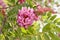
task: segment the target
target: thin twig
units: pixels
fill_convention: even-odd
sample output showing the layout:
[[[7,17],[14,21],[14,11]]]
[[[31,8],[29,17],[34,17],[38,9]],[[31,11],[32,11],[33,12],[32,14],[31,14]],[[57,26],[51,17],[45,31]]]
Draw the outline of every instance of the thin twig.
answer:
[[[12,8],[10,7],[15,7],[16,5],[7,7],[3,8],[0,8],[0,10],[3,9]]]

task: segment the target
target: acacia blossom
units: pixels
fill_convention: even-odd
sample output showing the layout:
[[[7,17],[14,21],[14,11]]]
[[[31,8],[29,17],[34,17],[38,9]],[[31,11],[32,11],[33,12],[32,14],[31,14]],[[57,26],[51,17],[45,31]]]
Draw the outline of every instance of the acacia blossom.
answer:
[[[18,25],[19,25],[25,28],[29,28],[27,27],[33,24],[32,23],[38,19],[38,16],[35,14],[33,9],[29,7],[28,8],[24,7],[23,6],[21,10],[19,10],[17,18],[17,21]]]
[[[42,7],[39,5],[37,5],[37,8],[36,13],[38,13],[42,14],[49,11],[52,13],[56,13],[53,11],[54,10],[48,7]]]
[[[19,3],[22,4],[26,1],[24,0],[18,0]]]
[[[3,0],[0,0],[0,5],[3,9],[4,7],[5,9],[6,5]]]

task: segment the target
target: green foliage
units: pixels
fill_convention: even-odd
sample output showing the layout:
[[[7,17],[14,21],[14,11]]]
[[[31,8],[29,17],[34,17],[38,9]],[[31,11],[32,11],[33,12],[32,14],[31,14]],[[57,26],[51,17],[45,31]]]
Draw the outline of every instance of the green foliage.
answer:
[[[5,40],[5,38],[3,34],[0,34],[0,40]]]
[[[19,0],[7,0],[7,4],[10,6],[16,5],[18,1]]]
[[[29,6],[31,7],[35,6],[34,5],[32,0],[26,0]]]
[[[56,35],[51,32],[49,32],[49,34],[52,40],[60,40],[60,38],[56,36]]]
[[[2,26],[2,22],[4,17],[3,16],[1,12],[0,13],[0,28]]]
[[[42,16],[41,19],[33,23],[31,26],[29,26],[26,30],[24,27],[21,27],[18,25],[16,20],[17,20],[17,14],[18,14],[18,10],[22,8],[22,6],[31,7],[32,8],[34,7],[35,4],[34,3],[33,0],[26,0],[26,2],[24,4],[21,5],[21,4],[16,3],[18,2],[18,0],[7,0],[8,1],[8,6],[11,6],[11,7],[7,8],[7,10],[6,10],[7,12],[6,12],[7,13],[6,15],[7,15],[7,17],[3,26],[3,21],[5,17],[2,15],[2,13],[0,13],[0,27],[2,27],[2,30],[0,30],[0,32],[2,32],[2,33],[0,33],[0,40],[60,40],[60,38],[58,37],[58,35],[57,35],[60,32],[60,27],[59,26],[60,26],[60,18],[56,18],[57,16],[56,15],[52,15],[52,13],[51,12],[46,12],[46,13],[44,13],[43,15],[41,15]],[[43,21],[43,28],[42,28],[42,32],[39,32],[41,26],[40,26],[40,20],[42,20]],[[36,0],[38,2],[38,1],[42,3],[41,0]],[[44,3],[45,5],[46,3]],[[47,23],[46,25],[45,23]],[[41,4],[43,6],[43,5]],[[47,1],[47,0],[46,0]],[[53,0],[52,0],[53,1]],[[44,25],[45,24],[45,25]]]
[[[54,21],[55,24],[58,25],[60,24],[60,18],[56,18]]]
[[[56,15],[51,16],[51,14],[50,16],[46,15],[46,14],[50,14],[49,13],[47,13],[41,17],[43,18],[41,19],[45,19],[44,18],[43,16],[48,16],[45,18],[46,19],[42,21],[44,21],[44,23],[48,23],[43,27],[42,31],[43,29],[43,33],[44,32],[49,35],[47,36],[52,38],[51,39],[51,40],[60,40],[59,36],[58,38],[57,36],[57,32],[58,34],[60,31],[60,27],[58,26],[60,21],[60,18],[56,18]],[[48,40],[48,39],[47,38],[47,40]],[[50,40],[50,39],[49,39],[49,40]]]
[[[43,32],[47,32],[48,30],[48,33],[51,29],[50,26],[50,22],[49,24],[45,25],[43,29]]]

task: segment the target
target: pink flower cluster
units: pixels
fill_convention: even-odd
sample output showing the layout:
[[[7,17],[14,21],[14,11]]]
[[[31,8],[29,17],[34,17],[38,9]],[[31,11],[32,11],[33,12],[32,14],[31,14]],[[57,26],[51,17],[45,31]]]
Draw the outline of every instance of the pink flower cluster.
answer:
[[[35,14],[33,9],[29,7],[28,8],[24,7],[23,6],[21,10],[19,10],[17,18],[17,23],[21,26],[25,28],[29,28],[27,27],[33,24],[32,23],[38,19],[38,16]]]
[[[26,1],[24,0],[18,0],[19,3],[22,4]]]
[[[39,5],[37,5],[37,10],[35,11],[41,14],[46,13],[44,12],[50,11],[51,13],[55,13],[52,9],[48,7],[44,7],[44,8]]]
[[[3,9],[4,7],[5,9],[6,5],[3,1],[4,0],[0,0],[0,7],[1,5]]]

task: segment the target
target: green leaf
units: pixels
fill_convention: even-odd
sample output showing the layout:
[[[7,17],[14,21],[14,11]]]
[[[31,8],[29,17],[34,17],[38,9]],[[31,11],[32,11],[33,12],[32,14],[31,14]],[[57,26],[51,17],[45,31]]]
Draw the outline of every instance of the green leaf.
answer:
[[[16,4],[18,0],[6,0],[10,3],[7,4],[12,5],[12,4],[15,5]]]
[[[1,12],[0,15],[0,28],[2,26],[2,22],[4,18]]]
[[[8,14],[8,16],[7,20],[13,23],[16,21],[16,18],[18,14],[18,10],[21,9],[21,5],[16,5],[16,6],[9,10],[7,16]]]
[[[37,36],[38,40],[42,40],[40,35]]]
[[[16,31],[15,32],[16,37],[22,38],[20,37],[22,37],[22,33],[21,28],[17,26],[18,27]]]
[[[51,12],[46,12],[46,15],[49,17],[47,18],[48,20],[51,16]]]
[[[9,40],[8,36],[5,36],[5,40]]]
[[[23,33],[27,33],[26,29],[23,27],[21,27],[21,30]]]
[[[60,25],[60,22],[57,22],[57,25]]]
[[[53,21],[56,17],[56,15],[53,16],[49,19]]]
[[[44,35],[44,33],[39,34],[41,35],[41,40],[45,40]]]
[[[50,25],[50,23],[49,23],[45,25],[42,30],[44,31],[42,32],[47,32],[51,30]]]
[[[55,30],[56,32],[60,32],[60,27],[56,26]]]
[[[3,34],[0,34],[0,40],[5,40],[5,38]]]
[[[43,36],[45,40],[50,40],[49,34],[48,36],[45,32]]]
[[[51,17],[51,13],[50,12],[46,12],[42,17],[43,21],[46,22],[50,23],[52,21],[48,19]]]
[[[54,23],[60,22],[60,18],[58,18],[54,20]]]
[[[58,18],[54,20],[54,22],[56,25],[60,25],[60,18]]]
[[[36,40],[36,36],[32,36],[31,39],[32,40]]]
[[[40,29],[40,25],[39,21],[37,21],[33,23],[32,26],[29,26],[27,31],[29,35],[30,34],[34,34],[38,33]],[[33,31],[32,32],[32,30],[33,30]]]
[[[51,32],[49,32],[49,34],[52,40],[60,40],[60,38],[53,33]]]
[[[32,0],[26,0],[30,7],[33,7],[34,6]]]
[[[42,18],[45,22],[47,20],[48,16],[42,16]],[[40,18],[40,20],[41,20],[41,19]]]
[[[46,20],[47,23],[51,23],[52,21],[53,20],[48,20],[50,19]]]
[[[5,30],[6,29],[12,28],[10,24],[8,23],[10,22],[6,22],[4,26]]]
[[[10,32],[11,36],[11,37],[15,37],[14,31],[12,31]]]
[[[26,40],[26,38],[21,38],[21,40]]]
[[[30,26],[31,27],[28,27],[27,33],[29,34],[33,34],[34,33],[34,29]],[[32,30],[33,30],[33,31],[32,32]]]
[[[33,33],[38,33],[40,29],[40,25],[39,21],[37,21],[33,23],[33,28],[35,32]]]
[[[26,36],[26,38],[25,36],[26,40],[31,40],[31,36]]]
[[[9,16],[12,17],[14,15],[18,14],[18,10],[21,9],[22,6],[21,5],[17,5],[15,6],[11,9],[10,7],[7,15],[8,15],[8,18]]]

